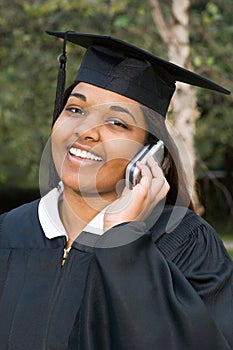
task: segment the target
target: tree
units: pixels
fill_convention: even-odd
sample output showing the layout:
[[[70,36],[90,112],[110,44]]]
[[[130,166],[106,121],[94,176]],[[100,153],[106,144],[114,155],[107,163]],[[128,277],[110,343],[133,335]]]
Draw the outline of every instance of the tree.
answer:
[[[195,125],[196,120],[199,116],[196,103],[196,94],[193,87],[189,85],[177,82],[177,91],[172,100],[172,125],[171,134],[174,128],[182,138],[184,142],[186,150],[186,157],[182,157],[184,168],[187,170],[190,188],[195,206],[197,211],[201,212],[202,210],[195,188],[195,179],[192,170],[195,166],[195,161],[196,157],[194,145]],[[170,12],[170,25],[166,22],[160,7],[159,1],[155,0],[149,0],[152,8],[152,13],[155,23],[167,49],[169,60],[185,68],[191,69],[189,42],[189,15],[190,1],[188,0],[181,1],[177,0],[172,1]],[[177,136],[173,131],[173,137]],[[181,154],[185,155],[181,150]]]

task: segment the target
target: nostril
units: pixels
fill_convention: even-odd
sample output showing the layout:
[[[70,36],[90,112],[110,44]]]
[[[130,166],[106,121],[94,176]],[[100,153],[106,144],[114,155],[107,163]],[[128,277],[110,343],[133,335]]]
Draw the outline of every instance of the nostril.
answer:
[[[101,137],[100,135],[101,135],[100,131],[98,127],[94,127],[96,128],[91,128],[82,130],[78,129],[76,130],[75,131],[76,136],[80,139],[86,140],[99,141]]]

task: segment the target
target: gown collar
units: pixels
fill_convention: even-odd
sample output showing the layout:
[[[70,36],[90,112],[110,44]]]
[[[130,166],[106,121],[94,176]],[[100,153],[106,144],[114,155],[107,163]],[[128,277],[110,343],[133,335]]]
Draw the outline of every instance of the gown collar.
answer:
[[[63,193],[63,185],[61,181],[58,186],[52,190],[43,197],[40,200],[38,208],[38,212],[39,220],[45,235],[47,238],[52,239],[61,236],[65,236],[68,240],[68,236],[64,226],[62,223],[59,213],[58,206],[59,201]],[[91,220],[84,229],[83,231],[100,235],[104,234],[103,225],[103,221],[104,215],[106,208],[105,208]]]

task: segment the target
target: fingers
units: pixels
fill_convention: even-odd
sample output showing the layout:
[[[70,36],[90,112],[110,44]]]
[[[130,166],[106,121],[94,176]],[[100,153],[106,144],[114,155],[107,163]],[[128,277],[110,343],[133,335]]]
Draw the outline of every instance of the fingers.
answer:
[[[139,162],[137,162],[137,166],[141,173],[141,179],[139,183],[140,184],[147,187],[151,185],[152,177],[152,173],[149,167],[145,164],[143,164]]]
[[[154,195],[153,200],[154,198],[154,205],[155,205],[159,202],[166,197],[167,194],[170,189],[170,187],[167,181],[164,176],[164,178],[157,178],[153,179],[152,184],[152,188],[151,190]]]
[[[148,160],[148,166],[149,166],[152,173],[153,178],[152,183],[152,192],[153,190],[155,194],[157,190],[156,200],[160,200],[164,198],[168,192],[170,188],[170,187],[164,175],[162,170],[151,156]],[[153,188],[154,186],[154,190]]]
[[[147,165],[150,169],[153,177],[159,177],[164,176],[163,173],[162,169],[159,166],[157,162],[156,162],[152,156],[150,156],[147,161]]]
[[[158,166],[157,162],[152,158],[154,157],[149,157],[146,164],[137,163],[138,168],[141,172],[142,176],[140,183],[144,189],[150,192],[150,198],[156,198],[156,201],[163,199],[166,195],[170,188],[170,187],[163,173],[162,169]]]
[[[152,185],[151,184],[152,179],[157,178],[166,180],[163,173],[162,169],[158,166],[157,162],[155,161],[153,157],[149,157],[146,164],[143,164],[139,162],[137,162],[137,166],[138,168],[141,172],[142,177],[142,181],[148,180],[147,181],[148,185]]]

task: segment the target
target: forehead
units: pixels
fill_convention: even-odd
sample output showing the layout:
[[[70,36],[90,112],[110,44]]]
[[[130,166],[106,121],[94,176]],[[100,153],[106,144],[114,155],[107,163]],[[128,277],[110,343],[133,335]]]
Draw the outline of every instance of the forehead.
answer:
[[[127,97],[111,91],[88,83],[81,82],[76,85],[73,90],[72,93],[79,92],[77,93],[83,94],[86,98],[87,102],[99,103],[100,104],[105,103],[118,102],[125,103],[139,107],[140,107],[140,103],[132,99]]]

